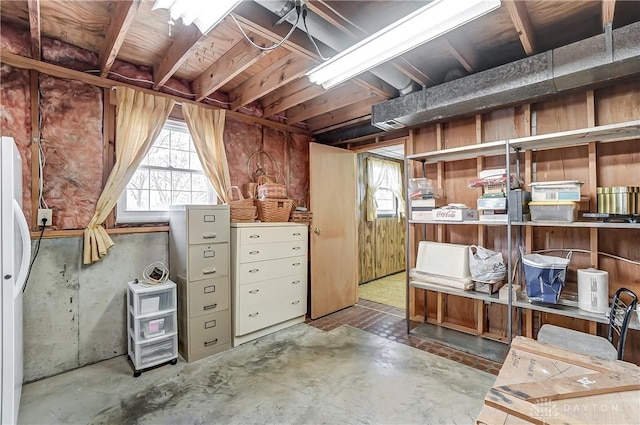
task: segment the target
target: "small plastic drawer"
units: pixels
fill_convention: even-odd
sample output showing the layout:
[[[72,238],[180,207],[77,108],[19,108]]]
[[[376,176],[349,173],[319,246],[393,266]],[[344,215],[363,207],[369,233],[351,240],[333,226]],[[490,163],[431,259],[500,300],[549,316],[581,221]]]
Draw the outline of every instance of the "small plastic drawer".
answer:
[[[137,316],[151,314],[168,310],[175,309],[176,305],[176,301],[174,297],[174,291],[172,287],[165,290],[153,292],[146,292],[139,293],[136,302],[133,296],[129,298],[130,307],[131,307]]]
[[[577,220],[578,212],[577,202],[564,201],[552,202],[535,202],[531,201],[529,205],[531,216],[531,220],[535,222],[573,222]]]
[[[175,315],[174,311],[165,314],[157,315],[136,320],[132,312],[130,311],[129,323],[133,325],[133,331],[138,341],[142,341],[157,338],[172,333],[176,331]]]
[[[142,369],[163,363],[177,357],[177,335],[175,334],[159,340],[155,340],[148,342],[144,342],[136,343],[132,335],[130,333],[130,347],[134,349],[129,354],[133,361],[136,369]]]

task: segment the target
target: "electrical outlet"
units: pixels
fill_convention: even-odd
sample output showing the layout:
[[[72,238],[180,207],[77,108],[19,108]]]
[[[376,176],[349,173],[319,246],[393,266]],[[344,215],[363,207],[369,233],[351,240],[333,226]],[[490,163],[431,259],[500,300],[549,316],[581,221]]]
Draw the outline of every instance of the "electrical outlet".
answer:
[[[38,209],[37,220],[37,225],[41,227],[43,223],[43,219],[46,219],[46,223],[43,225],[47,226],[51,226],[52,224],[52,209]]]

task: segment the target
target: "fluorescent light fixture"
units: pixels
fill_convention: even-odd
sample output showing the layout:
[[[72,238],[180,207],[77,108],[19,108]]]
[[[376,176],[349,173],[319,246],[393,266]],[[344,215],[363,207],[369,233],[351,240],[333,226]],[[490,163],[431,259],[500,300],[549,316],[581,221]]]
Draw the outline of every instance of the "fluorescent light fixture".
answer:
[[[322,85],[326,89],[336,86],[342,82],[379,65],[441,35],[500,7],[501,0],[436,0],[421,8],[389,26],[370,36],[315,68],[307,74],[311,82]]]
[[[202,34],[206,34],[234,9],[242,0],[157,0],[151,10],[162,9],[168,9],[172,20],[182,19],[184,25],[188,26],[194,23],[198,28]]]

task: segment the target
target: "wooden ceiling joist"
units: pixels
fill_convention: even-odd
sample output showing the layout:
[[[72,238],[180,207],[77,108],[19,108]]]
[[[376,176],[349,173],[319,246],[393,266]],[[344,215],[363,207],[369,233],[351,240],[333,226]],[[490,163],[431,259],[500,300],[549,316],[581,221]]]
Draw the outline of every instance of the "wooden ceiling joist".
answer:
[[[301,78],[275,91],[270,93],[261,100],[264,116],[267,117],[272,116],[307,101],[322,95],[327,91],[320,85],[312,84],[305,78]]]
[[[242,2],[234,9],[233,14],[244,29],[251,32],[259,35],[273,42],[279,42],[284,37],[291,27],[289,23],[275,26],[278,17],[270,13],[262,7],[254,2]],[[303,31],[295,29],[288,40],[283,44],[287,49],[300,55],[316,61],[321,60],[309,38]],[[354,80],[358,81],[360,84],[378,94],[382,98],[388,99],[396,97],[398,93],[394,87],[370,73],[364,73]],[[336,53],[334,50],[317,40],[318,48],[326,55],[332,55]]]
[[[196,101],[200,101],[216,91],[254,64],[267,53],[256,48],[249,43],[246,39],[242,39],[192,82],[192,89],[196,94]],[[265,45],[264,40],[252,37],[254,42],[260,44]]]
[[[471,73],[476,72],[479,68],[479,60],[477,52],[472,48],[472,44],[469,40],[465,40],[460,36],[450,36],[442,39],[450,52],[465,69],[467,72]]]
[[[41,59],[41,25],[40,8],[40,4],[39,0],[28,0],[27,4],[28,6],[29,23],[31,40],[31,54],[34,59],[39,60]]]
[[[375,97],[371,97],[352,105],[334,110],[330,112],[307,120],[307,123],[311,131],[318,133],[329,131],[343,126],[347,123],[366,116],[369,120],[371,113],[371,106],[381,101],[381,100]]]
[[[310,0],[307,4],[310,11],[311,11],[329,23],[342,32],[356,39],[368,35],[367,32],[352,21],[348,19],[322,0]]]
[[[615,10],[615,6],[616,0],[602,0],[602,25],[603,31],[607,25],[612,23],[614,18]]]
[[[202,34],[194,25],[185,28],[184,34],[177,38],[172,44],[160,62],[154,66],[154,89],[157,90],[165,84],[169,79],[180,67],[196,50],[200,42],[204,40],[207,36]]]
[[[505,0],[504,3],[509,13],[520,39],[522,45],[526,54],[530,55],[534,54],[536,50],[536,46],[533,28],[525,2],[520,0]]]
[[[232,90],[229,94],[231,105],[231,110],[237,110],[298,78],[305,74],[315,64],[312,60],[299,56],[294,53],[290,53],[252,77],[239,86]]]
[[[99,53],[99,65],[101,77],[106,77],[110,70],[127,35],[129,29],[134,20],[135,16],[140,4],[140,0],[121,0],[116,3],[115,10],[111,17],[111,21],[106,33],[104,42]]]
[[[391,65],[396,69],[401,72],[406,76],[418,83],[422,86],[429,86],[434,84],[434,80],[429,77],[419,70],[404,58],[399,58],[391,62]]]
[[[329,112],[373,97],[377,98],[376,95],[362,89],[359,85],[353,83],[349,83],[333,89],[321,96],[287,110],[287,123],[290,125],[301,122],[313,117],[324,114]]]
[[[116,81],[82,72],[70,69],[57,65],[36,60],[8,52],[2,52],[0,58],[0,62],[21,69],[36,70],[40,72],[54,77],[79,81],[91,85],[110,88],[119,86],[124,87],[128,87],[139,91],[173,99],[177,102],[195,104],[208,109],[221,109],[214,106],[197,102],[167,93],[151,90],[128,83],[120,81]],[[269,120],[244,114],[239,112],[226,110],[227,117],[235,119],[239,121],[263,125],[280,130],[299,134],[312,135],[310,131]]]

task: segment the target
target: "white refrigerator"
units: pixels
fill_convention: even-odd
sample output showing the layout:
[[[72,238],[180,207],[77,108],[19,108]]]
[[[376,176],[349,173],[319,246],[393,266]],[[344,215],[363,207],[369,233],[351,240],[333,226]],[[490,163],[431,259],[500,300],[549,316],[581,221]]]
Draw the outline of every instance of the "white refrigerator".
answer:
[[[22,209],[22,173],[21,158],[14,140],[9,137],[2,137],[0,151],[0,272],[1,289],[0,294],[0,313],[2,319],[0,361],[1,365],[0,414],[2,424],[13,424],[17,422],[23,378],[23,292],[31,254],[31,245],[29,231]]]

